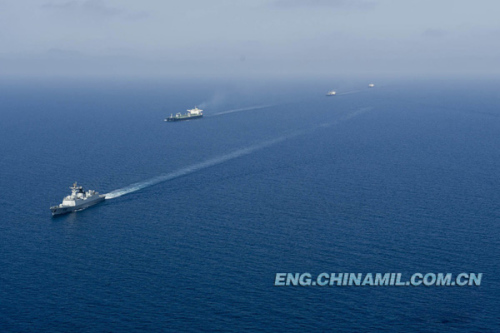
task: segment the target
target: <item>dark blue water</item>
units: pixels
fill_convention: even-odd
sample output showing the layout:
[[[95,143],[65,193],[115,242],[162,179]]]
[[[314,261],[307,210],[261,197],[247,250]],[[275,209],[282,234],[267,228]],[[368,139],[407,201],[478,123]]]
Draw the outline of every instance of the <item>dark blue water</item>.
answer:
[[[386,81],[369,90],[365,81],[230,82],[192,81],[5,81],[0,83],[0,332],[261,331],[358,331],[500,332],[500,292],[498,263],[500,258],[500,100],[497,89],[499,81],[483,79],[463,83],[450,80]],[[402,272],[406,277],[416,272],[484,273],[481,287],[274,287],[277,272]],[[52,219],[48,207],[61,201],[74,181],[104,194],[121,189],[123,194],[91,209]],[[205,108],[205,118],[181,123],[163,123],[164,117],[196,105]],[[354,92],[329,98],[323,95],[333,86],[339,92]],[[268,107],[233,112],[228,111],[260,106]]]

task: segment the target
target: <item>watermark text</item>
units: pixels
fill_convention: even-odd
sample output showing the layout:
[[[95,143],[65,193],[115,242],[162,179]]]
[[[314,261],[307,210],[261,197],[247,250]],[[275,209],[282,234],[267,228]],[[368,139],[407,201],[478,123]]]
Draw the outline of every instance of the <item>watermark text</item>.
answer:
[[[480,286],[481,284],[483,273],[461,273],[457,274],[449,273],[413,273],[410,277],[405,279],[402,273],[322,273],[315,275],[308,273],[276,273],[274,286],[279,286],[373,286],[456,286],[460,287],[469,286]]]

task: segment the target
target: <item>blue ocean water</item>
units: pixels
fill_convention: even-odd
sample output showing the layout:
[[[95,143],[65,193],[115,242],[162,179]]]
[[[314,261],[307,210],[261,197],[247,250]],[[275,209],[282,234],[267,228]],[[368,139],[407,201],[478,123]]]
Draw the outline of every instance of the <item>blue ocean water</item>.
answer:
[[[499,80],[387,80],[368,90],[366,81],[334,81],[242,82],[171,80],[74,81],[64,80],[0,81],[0,212],[0,332],[236,331],[359,331],[500,332],[500,292],[498,263],[500,258],[500,98],[497,91]],[[274,287],[275,274],[281,272],[361,272],[401,272],[407,277],[416,272],[484,273],[481,287]],[[60,202],[74,182],[113,196],[102,204],[83,211],[52,219],[48,207]],[[166,116],[196,106],[205,109],[205,118],[179,123],[162,122]],[[325,98],[326,91],[336,88],[339,96]]]

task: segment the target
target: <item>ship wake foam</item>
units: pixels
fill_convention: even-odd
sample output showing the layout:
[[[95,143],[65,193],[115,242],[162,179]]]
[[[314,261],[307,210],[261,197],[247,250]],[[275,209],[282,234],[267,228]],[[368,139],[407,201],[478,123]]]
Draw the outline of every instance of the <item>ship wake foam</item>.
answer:
[[[135,183],[126,187],[110,192],[106,194],[106,199],[113,199],[145,188],[154,185],[183,176],[187,175],[205,168],[211,167],[242,156],[250,154],[256,151],[281,142],[291,137],[291,136],[284,136],[242,149],[195,164],[182,169],[141,182]]]
[[[358,93],[365,91],[366,90],[352,90],[354,91],[349,91],[341,93],[336,94],[338,95],[346,95]]]
[[[267,108],[277,105],[275,104],[269,104],[267,105],[261,105],[248,107],[236,109],[229,110],[220,112],[210,115],[211,117],[214,116],[218,116],[233,113],[238,112],[255,110]]]
[[[170,173],[161,175],[142,182],[135,183],[125,187],[110,192],[105,195],[105,199],[112,199],[120,197],[127,194],[132,193],[151,186],[193,173],[200,170],[218,165],[223,163],[252,153],[257,151],[282,142],[288,139],[311,132],[321,127],[329,127],[337,124],[342,121],[350,119],[368,111],[372,109],[371,107],[368,107],[359,109],[348,114],[339,120],[332,122],[319,125],[313,128],[298,131],[245,148],[198,163],[192,165]]]

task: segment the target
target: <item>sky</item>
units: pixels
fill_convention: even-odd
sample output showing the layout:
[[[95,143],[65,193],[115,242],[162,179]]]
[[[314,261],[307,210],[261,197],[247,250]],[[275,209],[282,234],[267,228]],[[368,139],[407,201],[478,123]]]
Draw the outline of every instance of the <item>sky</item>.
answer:
[[[308,77],[338,75],[500,75],[500,1],[496,0],[216,0],[140,0],[0,0],[0,76],[41,76],[90,77],[94,76],[237,77]]]

